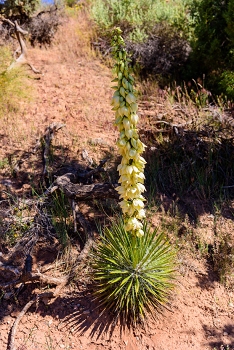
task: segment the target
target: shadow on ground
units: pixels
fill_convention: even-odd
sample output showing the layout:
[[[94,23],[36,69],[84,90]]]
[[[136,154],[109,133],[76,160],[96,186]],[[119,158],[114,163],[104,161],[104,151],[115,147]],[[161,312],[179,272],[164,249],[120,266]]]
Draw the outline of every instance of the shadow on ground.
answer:
[[[228,324],[226,325],[220,329],[217,328],[204,326],[203,329],[205,333],[208,340],[206,344],[212,348],[210,349],[233,350],[234,348],[234,325],[232,324]]]

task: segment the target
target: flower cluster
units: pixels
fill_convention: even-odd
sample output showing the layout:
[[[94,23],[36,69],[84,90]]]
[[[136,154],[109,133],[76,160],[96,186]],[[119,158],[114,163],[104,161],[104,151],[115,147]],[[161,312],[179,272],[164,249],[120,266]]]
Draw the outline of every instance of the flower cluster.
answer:
[[[117,78],[113,80],[117,85],[113,87],[115,90],[112,100],[112,105],[115,112],[115,123],[118,128],[120,135],[117,144],[122,160],[118,167],[118,171],[120,176],[119,181],[120,185],[117,189],[121,199],[120,205],[124,216],[125,229],[134,235],[141,236],[144,234],[142,220],[145,216],[144,205],[144,198],[141,194],[145,191],[144,180],[144,169],[146,161],[141,155],[144,150],[145,145],[140,141],[137,128],[138,117],[137,112],[138,107],[136,101],[136,93],[133,87],[134,79],[129,72],[128,65],[130,61],[127,57],[124,40],[121,36],[121,30],[116,28],[112,41],[113,55],[116,62],[114,69]]]

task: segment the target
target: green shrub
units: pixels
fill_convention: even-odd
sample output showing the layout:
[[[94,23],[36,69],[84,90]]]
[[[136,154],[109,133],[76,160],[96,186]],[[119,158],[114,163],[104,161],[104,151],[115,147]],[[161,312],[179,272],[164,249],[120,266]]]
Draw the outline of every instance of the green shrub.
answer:
[[[100,31],[104,34],[106,30],[117,26],[122,29],[124,37],[131,41],[140,42],[144,41],[157,23],[166,21],[169,25],[177,26],[176,27],[184,32],[184,31],[188,30],[189,16],[187,9],[190,0],[185,1],[177,0],[173,1],[173,5],[169,4],[166,0],[118,0],[120,1],[112,0],[97,0],[92,2],[91,14],[97,25]]]
[[[7,17],[16,17],[20,18],[24,20],[32,16],[35,11],[39,8],[40,4],[40,0],[6,0],[1,4],[0,9],[0,13],[2,13]]]
[[[234,71],[225,71],[221,74],[221,78],[219,83],[220,91],[229,99],[234,101]]]
[[[68,7],[74,7],[76,4],[77,6],[78,0],[66,0],[65,2]]]
[[[29,85],[26,80],[26,76],[22,69],[14,69],[7,71],[7,67],[10,65],[11,59],[11,55],[10,50],[6,47],[0,47],[0,117],[9,115],[9,114],[18,110],[20,105],[20,99],[27,99],[32,95],[29,92]]]
[[[233,28],[234,12],[234,0],[198,0],[193,3],[191,14],[194,22],[194,40],[191,41],[192,51],[190,57],[190,67],[188,68],[189,72],[189,78],[200,78],[205,75],[206,79],[206,87],[216,94],[224,93],[231,99],[233,100],[233,93],[229,93],[232,88],[227,75],[231,76],[234,69],[234,32]]]
[[[190,51],[190,47],[188,40],[192,34],[191,32],[189,8],[190,0],[183,1],[177,0],[170,2],[163,0],[122,0],[118,1],[114,0],[98,0],[92,2],[91,11],[91,15],[96,24],[98,35],[100,42],[95,44],[104,55],[109,52],[110,44],[109,34],[114,27],[120,27],[122,31],[122,35],[126,43],[128,52],[132,54],[135,71],[143,77],[150,75],[158,78],[162,76],[163,78],[162,82],[167,84],[164,78],[168,79],[172,78],[177,79],[180,74],[180,70],[187,59]]]
[[[106,228],[96,249],[93,255],[92,260],[93,275],[95,283],[94,293],[96,298],[100,301],[100,306],[112,312],[128,324],[135,324],[148,314],[160,309],[168,300],[171,292],[174,286],[175,270],[175,253],[167,240],[162,233],[158,235],[156,230],[151,233],[150,228],[144,223],[144,236],[140,237],[136,237],[126,232],[122,220],[117,224],[113,224],[110,228]]]

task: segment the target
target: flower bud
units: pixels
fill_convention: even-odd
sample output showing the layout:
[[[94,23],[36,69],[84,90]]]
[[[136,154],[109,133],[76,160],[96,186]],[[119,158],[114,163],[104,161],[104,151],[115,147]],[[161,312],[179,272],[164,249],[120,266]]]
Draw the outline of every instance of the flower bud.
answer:
[[[136,103],[132,103],[130,107],[131,107],[131,111],[134,113],[136,113],[138,108],[137,104]]]
[[[132,93],[128,93],[126,96],[126,100],[131,106],[132,103],[136,103],[136,98],[135,97]]]
[[[120,87],[119,91],[121,96],[122,95],[125,99],[126,92],[125,94],[125,89],[122,87]]]
[[[125,130],[129,130],[131,125],[129,120],[127,119],[129,118],[123,118],[123,123]]]
[[[131,114],[131,121],[133,124],[137,124],[138,123],[138,119],[139,119],[137,114]]]

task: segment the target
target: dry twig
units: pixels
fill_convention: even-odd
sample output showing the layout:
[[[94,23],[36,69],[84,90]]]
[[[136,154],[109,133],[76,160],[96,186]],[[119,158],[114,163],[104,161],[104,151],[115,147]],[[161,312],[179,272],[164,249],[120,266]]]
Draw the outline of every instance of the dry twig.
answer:
[[[15,337],[18,326],[21,320],[26,313],[34,303],[38,303],[40,299],[45,297],[50,298],[54,297],[54,294],[50,292],[48,293],[42,293],[38,295],[28,302],[24,307],[17,317],[12,327],[10,332],[7,350],[15,350]]]

